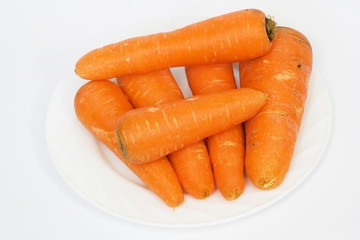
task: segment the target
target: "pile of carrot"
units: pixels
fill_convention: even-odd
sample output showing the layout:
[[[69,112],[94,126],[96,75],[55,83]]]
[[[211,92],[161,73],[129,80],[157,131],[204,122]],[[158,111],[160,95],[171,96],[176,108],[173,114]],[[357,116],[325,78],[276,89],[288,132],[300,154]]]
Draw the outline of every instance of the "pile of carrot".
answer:
[[[226,200],[235,200],[245,192],[245,175],[259,189],[268,190],[279,186],[284,179],[289,168],[302,118],[312,66],[312,50],[309,42],[303,34],[291,28],[279,27],[260,10],[246,9],[211,18],[170,32],[132,38],[94,50],[86,54],[77,62],[75,71],[81,78],[92,80],[80,88],[75,97],[75,113],[84,126],[118,156],[120,160],[144,182],[150,190],[171,207],[179,206],[184,200],[183,190],[196,199],[208,198],[217,188]],[[193,96],[185,99],[169,68],[184,66],[186,75]],[[240,89],[236,86],[232,63],[239,63]],[[117,84],[109,79],[116,77]]]

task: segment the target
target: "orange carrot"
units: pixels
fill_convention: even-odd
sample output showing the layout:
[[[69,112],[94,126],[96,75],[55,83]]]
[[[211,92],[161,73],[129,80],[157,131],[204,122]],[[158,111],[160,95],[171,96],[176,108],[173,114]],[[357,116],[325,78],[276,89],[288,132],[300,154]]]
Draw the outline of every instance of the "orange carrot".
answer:
[[[75,72],[82,78],[92,80],[102,80],[125,75],[147,73],[177,66],[196,65],[220,62],[232,62],[253,59],[266,54],[271,48],[271,41],[275,34],[275,22],[265,16],[263,12],[253,9],[247,9],[226,14],[199,22],[174,31],[133,38],[129,39],[94,50],[83,56],[76,64]]]
[[[82,86],[78,91],[75,97],[74,105],[76,114],[81,123],[121,159],[144,183],[170,207],[175,207],[180,205],[184,199],[181,187],[174,171],[171,165],[165,157],[153,162],[141,165],[128,162],[122,155],[119,147],[115,130],[116,121],[124,113],[132,109],[132,107],[119,87],[115,83],[108,81],[97,81],[95,82],[90,82]]]
[[[222,63],[218,64],[214,64],[194,66],[185,66],[186,76],[191,90],[194,95],[213,93],[228,90],[235,89],[236,85],[234,76],[233,72],[233,68],[231,63]]]
[[[244,88],[231,90],[225,92],[201,95],[170,103],[132,110],[121,116],[117,122],[116,129],[118,135],[120,147],[125,158],[130,161],[136,163],[144,163],[152,161],[195,143],[207,137],[218,133],[235,126],[248,119],[254,116],[266,102],[266,95],[259,91]]]
[[[244,136],[243,123],[218,134],[208,137],[208,148],[217,186],[224,198],[228,200],[233,200],[239,197],[243,192],[245,187],[244,170],[244,159],[245,155]],[[236,87],[232,64],[223,63],[225,64],[214,64],[195,66],[189,66],[185,68],[188,82],[193,93],[195,95],[217,92],[236,88]]]
[[[295,30],[283,27],[278,27],[277,34],[273,42],[273,48],[271,52],[265,56],[253,61],[241,63],[239,68],[240,72],[241,87],[247,87],[266,92],[269,96],[269,100],[263,109],[252,119],[245,123],[246,137],[246,153],[245,166],[246,172],[253,184],[260,189],[272,189],[280,185],[289,169],[304,109],[304,105],[307,94],[308,83],[312,67],[312,50],[309,42],[304,35]]]
[[[188,147],[168,155],[168,158],[173,166],[183,189],[194,197],[199,199],[208,197],[214,190],[214,181],[208,152],[204,142],[202,140]],[[119,77],[117,79],[119,85],[124,92],[129,98],[129,100],[132,104],[136,108],[171,102],[183,99],[182,93],[169,69],[159,71],[146,74],[134,75]]]
[[[164,70],[145,74],[123,76],[121,77],[117,77],[118,84],[122,90],[128,97],[131,104],[136,108],[146,107],[149,106],[162,104],[179,100],[184,99],[183,95],[169,69]]]

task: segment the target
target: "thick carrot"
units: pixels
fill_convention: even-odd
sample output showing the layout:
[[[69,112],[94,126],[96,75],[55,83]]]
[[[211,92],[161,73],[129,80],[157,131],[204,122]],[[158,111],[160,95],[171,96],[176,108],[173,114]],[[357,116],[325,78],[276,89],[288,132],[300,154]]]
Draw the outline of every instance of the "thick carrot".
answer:
[[[121,116],[117,122],[116,129],[118,135],[120,147],[125,158],[130,161],[136,163],[144,163],[152,161],[195,143],[207,137],[218,133],[235,126],[248,119],[254,116],[266,102],[266,95],[262,92],[251,89],[233,89],[225,92],[201,95],[170,103],[132,110]]]
[[[265,56],[253,61],[240,63],[240,75],[241,87],[247,87],[266,92],[269,96],[269,100],[263,109],[252,119],[245,123],[246,137],[246,151],[245,168],[248,176],[255,186],[261,189],[272,189],[280,185],[289,169],[304,109],[308,85],[312,67],[312,50],[309,42],[304,35],[295,30],[283,27],[278,27],[277,34],[273,42],[273,48],[271,52]]]
[[[81,123],[121,159],[126,165],[130,169],[157,195],[170,207],[175,207],[180,205],[184,199],[181,187],[174,171],[171,165],[165,157],[153,162],[141,165],[131,163],[124,158],[119,147],[115,130],[116,120],[123,114],[132,108],[126,97],[115,83],[108,81],[97,81],[95,82],[90,82],[82,86],[78,91],[75,97],[74,105],[76,114]]]
[[[244,144],[244,134],[243,123],[218,134],[208,137],[207,143],[216,183],[223,197],[228,200],[233,200],[239,197],[243,192],[245,187],[244,170],[245,147]],[[195,66],[187,66],[185,69],[188,82],[194,95],[217,92],[236,88],[236,87],[232,64],[230,63],[225,63],[221,64],[214,64]]]
[[[207,149],[202,139],[200,141],[188,147],[170,154],[167,156],[174,168],[183,189],[194,197],[199,199],[208,197],[214,190],[214,182],[212,170]],[[145,74],[124,76],[117,78],[118,83],[121,88],[128,97],[133,106],[137,108],[155,105],[180,100],[184,98],[170,70],[164,70]]]
[[[82,78],[92,80],[102,80],[125,75],[147,73],[172,67],[179,66],[204,64],[220,62],[232,62],[253,59],[265,54],[271,49],[271,41],[275,34],[275,22],[265,16],[263,12],[253,9],[247,9],[226,14],[199,22],[174,31],[133,38],[129,39],[94,50],[83,56],[76,64],[75,72]]]

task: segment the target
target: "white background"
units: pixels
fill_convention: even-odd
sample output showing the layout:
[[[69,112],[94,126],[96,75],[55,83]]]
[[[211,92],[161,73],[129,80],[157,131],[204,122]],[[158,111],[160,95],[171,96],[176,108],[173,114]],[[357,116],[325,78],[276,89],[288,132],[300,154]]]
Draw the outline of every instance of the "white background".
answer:
[[[0,239],[185,239],[290,239],[360,239],[360,179],[359,128],[360,46],[360,1],[247,1],[243,0],[227,1],[185,1],[9,1],[0,2],[0,124],[1,157],[0,164]],[[304,33],[311,42],[314,53],[314,65],[328,86],[333,108],[333,124],[330,142],[320,163],[307,180],[291,194],[265,210],[237,221],[216,226],[187,229],[165,229],[139,225],[121,220],[100,211],[75,194],[60,176],[53,164],[46,146],[44,126],[48,102],[54,89],[64,73],[73,68],[79,57],[94,47],[94,40],[104,39],[131,25],[154,19],[185,15],[200,16],[213,16],[245,8],[257,8],[273,16],[279,24],[292,27]]]

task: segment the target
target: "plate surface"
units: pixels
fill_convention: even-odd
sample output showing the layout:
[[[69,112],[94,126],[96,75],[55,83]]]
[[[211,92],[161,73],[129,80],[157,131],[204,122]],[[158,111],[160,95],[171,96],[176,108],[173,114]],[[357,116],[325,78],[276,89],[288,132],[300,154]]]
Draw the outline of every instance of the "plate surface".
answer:
[[[288,173],[283,183],[276,189],[269,191],[258,190],[247,180],[244,194],[235,201],[228,201],[224,200],[218,190],[208,198],[204,200],[197,200],[186,194],[184,203],[176,209],[169,208],[155,195],[108,149],[83,127],[76,117],[73,105],[74,97],[77,91],[86,81],[71,73],[62,79],[55,90],[49,103],[46,124],[46,134],[49,151],[59,172],[76,193],[95,206],[111,214],[130,221],[143,224],[166,227],[185,227],[211,225],[235,220],[256,212],[271,205],[285,196],[298,187],[309,175],[321,158],[329,138],[331,126],[331,108],[329,95],[326,86],[318,73],[313,71],[309,85],[309,91],[302,123],[292,162]],[[116,37],[109,41],[97,43],[96,47],[130,37],[175,29],[201,19],[194,17],[186,17],[155,21],[132,26],[120,36]],[[172,72],[185,96],[190,97],[191,93],[187,85],[183,68],[173,68]],[[234,64],[234,72],[238,82],[238,75],[237,64]]]

